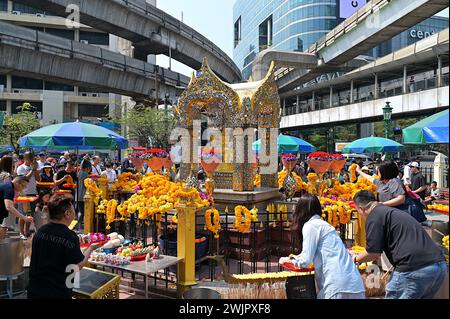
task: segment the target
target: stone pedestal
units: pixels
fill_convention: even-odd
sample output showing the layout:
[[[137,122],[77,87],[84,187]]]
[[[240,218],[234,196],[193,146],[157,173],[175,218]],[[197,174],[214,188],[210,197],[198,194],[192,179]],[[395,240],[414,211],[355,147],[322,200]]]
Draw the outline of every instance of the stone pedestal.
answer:
[[[223,211],[227,206],[230,212],[234,212],[234,207],[238,205],[243,205],[250,209],[256,206],[260,211],[265,210],[268,204],[272,202],[281,198],[281,194],[278,189],[270,188],[258,188],[253,191],[244,191],[242,192],[225,189],[215,189],[213,194],[216,207],[219,211]]]

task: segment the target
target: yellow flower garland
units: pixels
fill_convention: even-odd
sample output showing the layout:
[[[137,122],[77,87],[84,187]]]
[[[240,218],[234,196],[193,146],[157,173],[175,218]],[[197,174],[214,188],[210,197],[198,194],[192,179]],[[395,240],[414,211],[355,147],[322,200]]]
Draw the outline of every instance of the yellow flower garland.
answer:
[[[118,204],[118,203],[115,199],[111,199],[113,200],[108,201],[106,207],[106,221],[107,225],[106,229],[108,230],[111,228],[110,225],[112,223],[116,220],[115,214],[116,216],[116,211]]]
[[[217,209],[213,208],[206,210],[205,215],[205,225],[207,229],[213,233],[214,233],[214,238],[219,238],[219,234],[218,233],[221,228],[220,223],[220,215]],[[213,223],[211,223],[211,215],[214,214],[213,219]]]
[[[244,206],[240,205],[239,205],[235,207],[235,222],[234,226],[239,232],[243,233],[247,232],[250,228],[251,224],[252,221],[257,222],[258,220],[257,213],[258,211],[255,206],[252,210],[250,210]],[[242,222],[242,219],[244,213],[244,222]]]
[[[357,163],[356,165],[355,163],[351,165],[349,169],[350,175],[350,182],[352,183],[356,181],[357,179],[356,175]]]
[[[87,177],[84,181],[84,185],[95,197],[95,202],[99,202],[97,201],[99,200],[101,195],[101,191],[98,187],[96,183],[92,179],[88,178]]]

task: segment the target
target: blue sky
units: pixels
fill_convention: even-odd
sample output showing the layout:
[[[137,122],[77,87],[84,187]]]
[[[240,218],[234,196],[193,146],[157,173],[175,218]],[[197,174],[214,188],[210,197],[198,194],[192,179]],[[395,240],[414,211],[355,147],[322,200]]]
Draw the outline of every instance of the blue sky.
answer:
[[[233,57],[233,7],[235,0],[157,0],[157,7],[163,10],[169,14],[181,20],[182,11],[183,13],[183,22],[202,34],[212,41],[231,57]],[[172,70],[191,76],[192,70],[182,64],[172,60]],[[157,56],[157,63],[163,67],[169,67],[168,58],[164,56]],[[449,10],[447,9],[437,15],[449,17]]]
[[[232,11],[234,0],[157,0],[157,7],[163,10],[169,14],[181,20],[181,12],[183,12],[183,22],[202,34],[212,41],[231,57],[233,56],[233,32]],[[172,69],[183,74],[190,75],[191,69],[175,61],[172,61]],[[160,56],[157,59],[157,63],[164,67],[168,67],[168,58]]]

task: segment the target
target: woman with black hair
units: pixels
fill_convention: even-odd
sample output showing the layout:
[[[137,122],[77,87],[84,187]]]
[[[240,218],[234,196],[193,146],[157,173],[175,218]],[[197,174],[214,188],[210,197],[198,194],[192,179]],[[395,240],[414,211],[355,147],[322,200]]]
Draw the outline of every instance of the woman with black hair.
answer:
[[[13,169],[13,157],[9,156],[3,156],[0,161],[0,183],[3,183],[12,181]]]
[[[54,181],[53,179],[54,175],[53,168],[50,163],[46,162],[43,167],[40,175],[41,179],[41,182],[49,183],[53,183]]]
[[[49,219],[47,204],[50,199],[51,195],[51,191],[50,188],[39,188],[38,193],[39,197],[36,203],[35,214],[34,222],[36,231],[38,231],[40,227],[48,223],[48,217]]]
[[[378,168],[378,172],[380,176],[380,180],[374,177],[365,173],[358,167],[357,167],[356,171],[358,174],[376,185],[378,193],[379,201],[383,203],[385,206],[394,207],[402,206],[405,202],[406,196],[406,188],[398,177],[399,173],[398,166],[392,161],[385,161],[380,164]]]
[[[84,197],[86,192],[86,188],[84,184],[85,179],[87,179],[91,173],[92,171],[92,165],[90,161],[86,160],[84,160],[81,165],[81,169],[78,172],[78,176],[77,174],[78,179],[77,196],[77,207],[78,215],[77,217],[79,230],[81,227],[84,217],[84,201],[85,203]]]
[[[342,241],[336,232],[335,228],[321,218],[322,210],[321,205],[317,197],[308,193],[303,193],[298,202],[293,217],[293,232],[297,234],[298,243],[302,242],[302,251],[300,255],[280,258],[279,264],[292,263],[298,268],[308,268],[312,262],[314,264],[316,281],[318,289],[318,299],[365,299],[365,289],[360,275],[350,255]]]

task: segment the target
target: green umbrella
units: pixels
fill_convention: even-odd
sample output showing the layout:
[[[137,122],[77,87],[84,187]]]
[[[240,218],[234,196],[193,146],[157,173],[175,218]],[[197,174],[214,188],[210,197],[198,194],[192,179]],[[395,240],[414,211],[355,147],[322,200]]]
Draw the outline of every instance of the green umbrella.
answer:
[[[280,134],[277,139],[277,143],[278,153],[298,153],[296,152],[305,153],[310,153],[315,151],[315,147],[309,143],[299,138],[292,136]],[[261,139],[252,144],[253,150],[259,152],[261,147]]]
[[[95,125],[79,122],[64,123],[46,126],[30,133],[25,136],[20,138],[20,147],[51,148],[59,148],[61,147],[77,149],[122,149],[127,148],[128,140],[116,133],[103,127]]]
[[[389,139],[378,137],[368,137],[353,141],[353,142],[348,144],[343,148],[342,153],[367,153],[388,152],[395,152],[402,151],[405,147],[401,144]]]
[[[404,129],[403,130],[403,143],[408,144],[427,144],[440,143],[449,144],[449,111],[448,109],[441,112],[437,113],[418,122]]]

